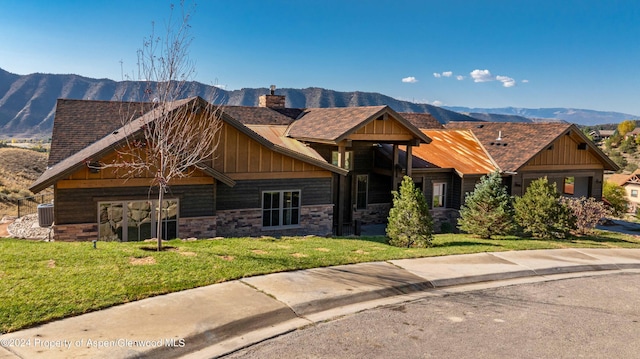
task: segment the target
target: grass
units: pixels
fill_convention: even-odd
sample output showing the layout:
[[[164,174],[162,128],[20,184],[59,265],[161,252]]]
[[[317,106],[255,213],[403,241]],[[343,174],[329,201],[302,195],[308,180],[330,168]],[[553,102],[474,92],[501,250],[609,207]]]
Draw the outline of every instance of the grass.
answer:
[[[40,242],[0,238],[0,314],[0,332],[10,332],[51,321],[153,296],[260,274],[336,265],[384,260],[494,251],[582,247],[629,247],[640,248],[640,240],[636,237],[599,231],[595,236],[559,241],[545,241],[507,237],[491,240],[484,240],[465,235],[444,234],[435,236],[432,249],[398,248],[387,245],[384,237],[344,238],[297,237],[275,238],[232,238],[217,240],[188,241],[174,240],[166,243],[170,250],[159,252],[144,250],[152,246],[148,243],[98,242],[95,250],[89,242]]]

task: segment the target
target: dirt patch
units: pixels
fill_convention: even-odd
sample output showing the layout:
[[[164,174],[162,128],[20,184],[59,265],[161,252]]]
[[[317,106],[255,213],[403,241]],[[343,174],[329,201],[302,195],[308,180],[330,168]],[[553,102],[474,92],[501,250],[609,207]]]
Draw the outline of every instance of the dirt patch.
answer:
[[[55,268],[56,266],[56,264],[55,260],[51,259],[47,262],[47,267],[50,268]]]
[[[355,253],[360,254],[368,254],[370,253],[363,250],[359,249],[359,250],[354,251]]]
[[[263,250],[255,249],[257,250],[252,250],[251,252],[255,253],[253,254],[258,254],[262,255],[264,254],[268,254],[268,252]]]
[[[309,257],[305,254],[301,253],[294,253],[290,255],[297,258],[300,258]]]
[[[331,250],[327,248],[315,248],[315,250],[322,252],[330,252]]]
[[[156,264],[156,261],[154,257],[150,256],[146,257],[141,257],[143,258],[130,257],[128,262],[132,265],[149,265]]]
[[[217,256],[221,259],[227,261],[232,261],[236,258],[234,256],[230,256],[227,255],[223,256]]]

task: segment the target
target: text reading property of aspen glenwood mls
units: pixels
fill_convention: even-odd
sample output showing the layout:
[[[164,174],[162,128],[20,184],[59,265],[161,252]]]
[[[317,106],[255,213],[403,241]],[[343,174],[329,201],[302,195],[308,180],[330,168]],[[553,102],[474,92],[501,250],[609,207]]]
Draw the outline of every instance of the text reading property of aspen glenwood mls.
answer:
[[[87,338],[71,340],[67,339],[58,339],[54,340],[39,338],[4,338],[0,340],[0,346],[7,348],[27,348],[29,347],[47,349],[61,349],[84,348],[94,348],[98,349],[107,348],[149,348],[170,347],[181,348],[186,346],[186,342],[184,338],[163,338],[152,340],[126,339],[122,338],[109,340],[103,340]]]

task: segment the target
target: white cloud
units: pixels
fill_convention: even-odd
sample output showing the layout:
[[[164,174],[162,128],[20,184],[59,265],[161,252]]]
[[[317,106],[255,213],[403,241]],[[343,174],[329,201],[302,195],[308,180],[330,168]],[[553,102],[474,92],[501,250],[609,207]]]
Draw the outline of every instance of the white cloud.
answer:
[[[529,83],[529,80],[528,79],[524,79],[523,78],[522,83]]]
[[[509,88],[507,87],[512,87],[516,85],[516,81],[512,78],[506,76],[502,76],[498,75],[497,77],[496,75],[496,80],[502,82],[503,86]]]
[[[436,78],[440,78],[441,76],[441,74],[439,73],[433,73],[433,76]]]
[[[465,76],[459,75],[457,75],[456,78],[457,80],[461,81],[465,79]]]
[[[433,76],[437,78],[446,77],[450,77],[454,74],[453,73],[452,71],[445,71],[441,73],[433,73]]]
[[[486,69],[482,70],[476,69],[471,72],[470,75],[474,80],[474,82],[487,82],[495,80],[495,78],[491,75],[490,71]]]
[[[451,72],[453,71],[444,71],[446,72],[442,72],[442,76],[445,77],[451,77],[453,73]]]
[[[418,81],[415,77],[411,76],[410,76],[402,79],[402,82],[405,83],[414,83],[418,82]]]
[[[431,104],[435,106],[442,106],[443,104],[444,103],[438,100],[436,100],[431,103]]]

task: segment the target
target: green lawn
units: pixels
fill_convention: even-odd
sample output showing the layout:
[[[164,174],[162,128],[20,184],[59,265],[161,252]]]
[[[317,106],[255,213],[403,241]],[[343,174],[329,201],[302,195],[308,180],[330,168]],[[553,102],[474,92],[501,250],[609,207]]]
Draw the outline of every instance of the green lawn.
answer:
[[[308,268],[394,259],[495,251],[577,247],[629,247],[640,248],[640,238],[599,231],[597,236],[558,241],[545,241],[506,237],[495,240],[483,240],[465,235],[444,234],[435,236],[432,248],[424,249],[397,248],[386,245],[384,237],[344,238],[297,237],[275,238],[232,238],[217,240],[185,241],[175,240],[165,243],[173,249],[161,252],[150,251],[143,248],[153,248],[153,243],[132,243],[98,242],[95,250],[90,242],[39,242],[0,238],[0,334],[50,321],[152,296],[260,274]]]

